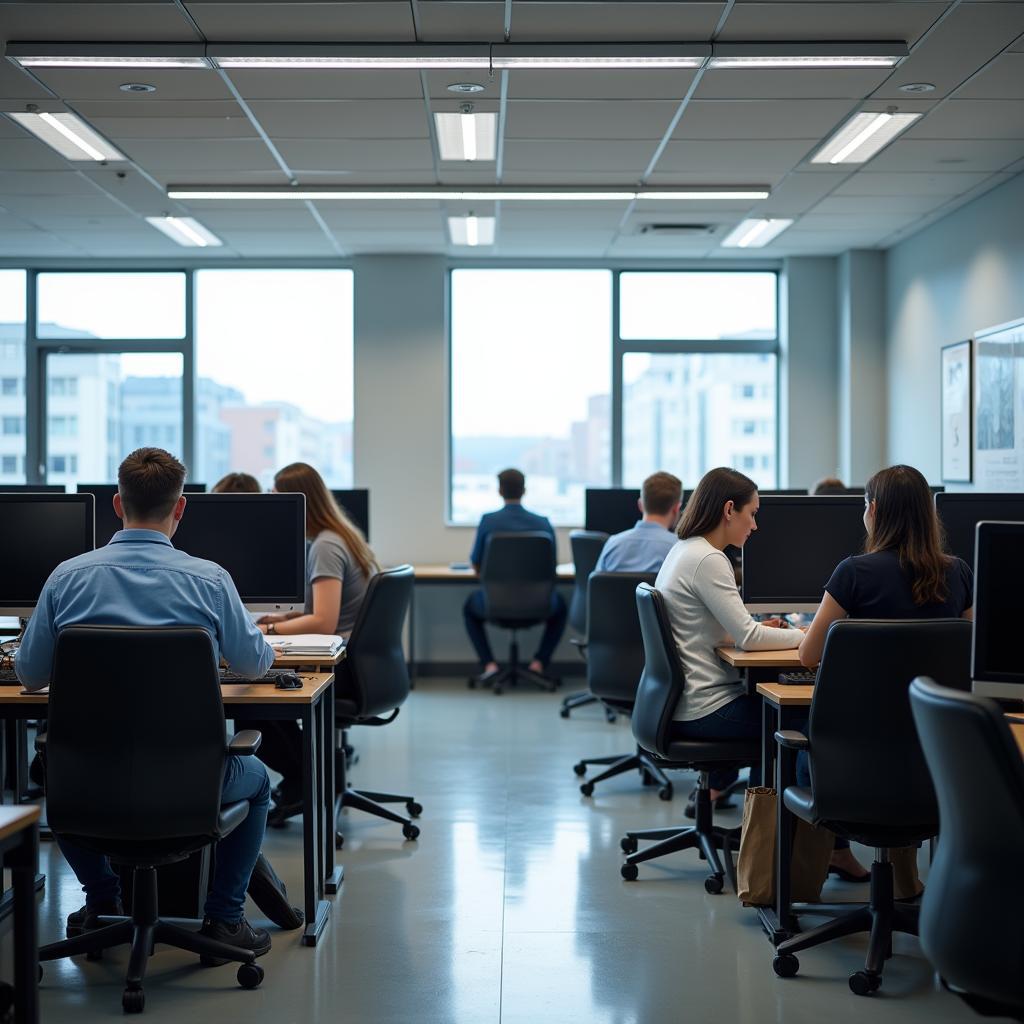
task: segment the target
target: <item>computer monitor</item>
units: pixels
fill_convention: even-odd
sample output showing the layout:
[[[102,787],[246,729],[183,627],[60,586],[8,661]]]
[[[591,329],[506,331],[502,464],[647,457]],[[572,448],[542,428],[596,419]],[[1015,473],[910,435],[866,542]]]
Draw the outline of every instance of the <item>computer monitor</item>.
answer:
[[[54,484],[0,484],[0,493],[12,493],[16,494],[29,493],[65,493],[65,486]]]
[[[114,534],[122,528],[123,523],[113,510],[113,497],[118,488],[116,483],[77,483],[77,493],[90,493],[95,497],[96,515],[96,547],[103,547],[110,541]],[[183,491],[187,494],[206,492],[206,485],[202,483],[186,483]]]
[[[640,493],[640,488],[586,488],[585,493],[585,530],[603,532],[611,535],[631,529],[642,516],[638,504]]]
[[[963,559],[973,568],[974,564],[976,525],[982,521],[1024,522],[1024,493],[946,492],[935,494],[935,506],[946,533],[949,552]]]
[[[59,563],[94,548],[94,498],[87,494],[27,493],[0,493],[0,615],[29,616],[34,609],[45,581]]]
[[[1024,573],[1024,522],[986,522],[977,524],[976,543],[972,661],[972,688],[975,693],[1007,699],[1024,699],[1024,662],[1017,633],[1020,623],[1020,588]]]
[[[352,521],[361,531],[365,539],[369,542],[369,489],[332,489],[331,493],[336,501]]]
[[[229,572],[244,603],[253,611],[285,611],[303,607],[305,599],[305,497],[299,493],[266,494],[250,493],[193,494],[188,497],[186,510],[171,541],[175,547],[194,556],[214,561]]]
[[[858,496],[804,496],[761,496],[756,530],[743,547],[742,570],[742,595],[747,608],[754,612],[813,612],[821,601],[825,585],[836,567],[844,558],[863,552],[865,537],[863,521],[864,501]]]
[[[759,490],[759,496],[801,496],[807,494],[807,488],[797,488],[795,489],[779,489]]]

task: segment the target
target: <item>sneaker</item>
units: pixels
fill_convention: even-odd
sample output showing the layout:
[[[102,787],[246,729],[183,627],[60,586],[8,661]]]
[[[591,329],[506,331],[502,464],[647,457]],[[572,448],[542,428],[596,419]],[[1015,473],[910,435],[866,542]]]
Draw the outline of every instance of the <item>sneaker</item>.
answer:
[[[209,917],[205,918],[198,934],[251,951],[257,956],[262,956],[271,949],[271,937],[269,931],[259,928],[253,928],[243,915],[239,922],[231,923]],[[204,966],[220,966],[229,962],[229,960],[201,953],[200,960]]]
[[[71,938],[81,934],[85,931],[102,927],[97,918],[101,916],[125,916],[125,911],[120,899],[101,901],[91,907],[87,905],[68,915],[66,926],[66,937]]]

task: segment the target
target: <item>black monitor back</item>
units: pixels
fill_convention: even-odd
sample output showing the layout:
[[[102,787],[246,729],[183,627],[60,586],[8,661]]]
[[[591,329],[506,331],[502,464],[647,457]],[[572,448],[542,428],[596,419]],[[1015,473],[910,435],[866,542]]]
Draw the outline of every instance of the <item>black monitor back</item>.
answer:
[[[946,493],[935,494],[936,509],[946,531],[948,551],[964,560],[973,568],[974,564],[976,526],[981,521],[1024,522],[1024,493]]]
[[[369,489],[332,489],[331,493],[335,500],[349,518],[361,531],[365,539],[369,542]]]
[[[14,494],[33,493],[65,493],[65,486],[54,484],[0,484],[0,493],[10,493]]]
[[[1021,697],[1024,692],[1024,664],[1016,631],[1019,627],[1020,589],[1024,573],[1024,522],[981,522],[976,530],[976,558],[974,602],[974,634],[972,660],[972,675],[976,690],[992,696]],[[979,687],[979,683],[996,685]]]
[[[788,611],[816,605],[821,601],[825,585],[839,562],[852,555],[863,553],[865,537],[863,522],[864,499],[857,496],[805,496],[766,496],[761,498],[757,521],[758,529],[747,541],[743,549],[742,572],[742,590],[744,602],[761,610]]]
[[[639,488],[586,488],[585,493],[585,530],[601,532],[611,535],[631,529],[641,517],[638,502],[640,495]]]
[[[175,547],[197,557],[214,561],[229,572],[244,603],[251,606],[303,605],[305,597],[305,497],[297,493],[275,494],[230,493],[226,494],[191,494],[172,542]]]
[[[44,583],[56,566],[64,560],[94,549],[94,499],[88,494],[30,493],[0,493],[0,614],[27,615],[34,608]]]
[[[89,493],[95,497],[96,515],[96,547],[103,547],[110,541],[114,534],[122,528],[123,524],[114,511],[112,501],[118,489],[117,483],[78,483],[77,493]],[[184,494],[205,493],[207,486],[203,483],[185,483]]]

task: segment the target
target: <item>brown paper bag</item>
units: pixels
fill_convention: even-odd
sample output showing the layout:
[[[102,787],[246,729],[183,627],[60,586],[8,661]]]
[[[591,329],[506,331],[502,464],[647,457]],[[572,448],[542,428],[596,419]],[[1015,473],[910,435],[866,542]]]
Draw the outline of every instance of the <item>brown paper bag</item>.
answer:
[[[892,865],[894,881],[894,899],[908,899],[919,895],[923,890],[918,871],[917,860],[919,851],[917,846],[897,848],[890,849],[890,861]]]
[[[741,838],[737,867],[737,896],[744,905],[771,905],[775,898],[775,882],[776,818],[777,796],[775,790],[767,787],[748,788],[745,795]],[[812,826],[796,818],[791,865],[791,897],[794,902],[817,902],[826,877],[835,837],[829,830]]]

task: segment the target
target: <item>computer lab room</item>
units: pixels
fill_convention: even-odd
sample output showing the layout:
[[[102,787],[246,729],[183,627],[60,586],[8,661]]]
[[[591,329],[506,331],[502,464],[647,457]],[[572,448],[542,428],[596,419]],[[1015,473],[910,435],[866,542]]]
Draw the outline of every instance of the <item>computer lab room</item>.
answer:
[[[1018,642],[1024,562],[1024,0],[0,0],[0,1022],[61,1024],[143,1014],[149,1021],[404,1024],[949,1024],[1024,1020],[1024,644]]]

